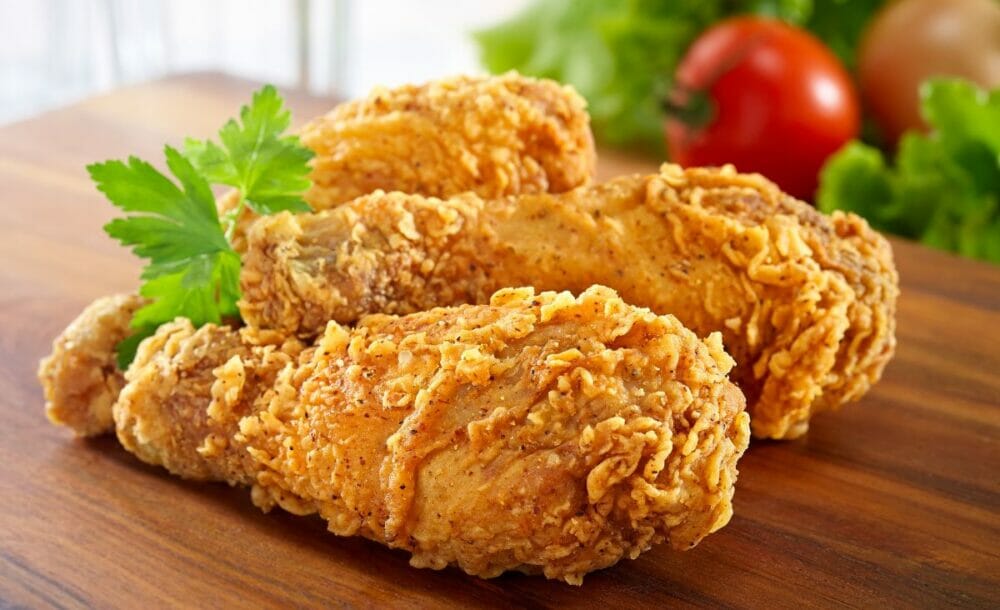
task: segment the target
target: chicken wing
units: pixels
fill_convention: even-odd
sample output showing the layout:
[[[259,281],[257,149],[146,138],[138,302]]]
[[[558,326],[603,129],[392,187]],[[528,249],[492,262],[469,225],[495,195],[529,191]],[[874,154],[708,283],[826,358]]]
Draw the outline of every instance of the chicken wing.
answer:
[[[308,123],[300,132],[301,142],[316,153],[311,176],[313,184],[304,197],[316,210],[325,210],[379,189],[443,197],[470,191],[489,198],[522,193],[562,192],[588,183],[595,172],[596,154],[584,100],[571,88],[552,81],[529,78],[513,72],[500,76],[460,77],[389,89],[377,88],[367,98],[338,105],[329,113]],[[222,213],[234,208],[237,200],[234,192],[219,200]],[[248,211],[233,242],[242,251],[242,234],[252,215]]]
[[[80,436],[91,436],[106,432],[112,428],[112,406],[124,385],[124,378],[116,363],[114,346],[131,333],[129,325],[133,314],[145,301],[142,297],[132,294],[120,294],[98,299],[87,307],[53,342],[52,353],[41,361],[38,372],[46,402],[46,414],[53,423],[68,426]]]
[[[411,552],[413,566],[439,569],[451,564],[482,578],[517,569],[579,584],[585,573],[634,557],[664,539],[676,549],[687,549],[729,521],[737,461],[748,445],[749,427],[743,396],[725,376],[733,364],[715,333],[702,342],[673,317],[626,305],[610,288],[592,287],[575,299],[570,293],[536,293],[531,289],[506,289],[495,294],[488,305],[442,308],[403,317],[372,315],[351,330],[331,322],[313,348],[250,327],[239,331],[208,325],[196,330],[185,320],[165,325],[141,346],[114,412],[119,439],[128,450],[183,477],[252,485],[252,501],[266,511],[277,505],[296,514],[319,514],[337,535],[359,535]]]
[[[859,398],[879,376],[893,353],[898,279],[888,242],[854,214],[825,215],[786,195],[760,176],[738,174],[732,168],[686,170],[666,164],[657,175],[628,177],[558,195],[533,195],[485,201],[471,193],[445,201],[395,193],[376,193],[324,213],[294,216],[287,214],[261,219],[251,230],[244,259],[242,315],[249,324],[310,337],[331,319],[347,324],[372,311],[404,314],[440,305],[484,302],[492,292],[504,286],[531,285],[541,290],[582,290],[593,284],[611,285],[630,303],[673,314],[700,335],[719,330],[738,364],[733,374],[748,398],[756,436],[788,439],[806,432],[811,414]]]

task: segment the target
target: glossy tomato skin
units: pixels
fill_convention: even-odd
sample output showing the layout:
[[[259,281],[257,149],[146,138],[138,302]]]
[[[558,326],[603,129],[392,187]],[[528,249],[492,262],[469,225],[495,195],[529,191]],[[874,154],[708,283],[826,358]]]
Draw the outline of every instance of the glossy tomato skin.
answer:
[[[816,187],[818,174],[826,158],[859,133],[860,105],[851,79],[839,61],[823,44],[807,32],[775,20],[752,17],[736,17],[713,26],[692,45],[678,67],[674,103],[689,101],[700,91],[708,96],[713,116],[704,126],[689,125],[675,116],[668,117],[665,127],[670,158],[684,166],[717,166],[732,162],[742,172],[759,172],[777,183],[783,190],[801,199],[811,199]]]

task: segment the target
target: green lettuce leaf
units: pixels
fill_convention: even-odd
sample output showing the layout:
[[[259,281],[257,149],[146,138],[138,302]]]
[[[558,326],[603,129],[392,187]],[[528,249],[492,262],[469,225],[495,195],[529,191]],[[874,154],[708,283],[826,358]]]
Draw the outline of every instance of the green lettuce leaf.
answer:
[[[770,15],[810,29],[828,44],[849,67],[854,65],[854,49],[865,25],[882,0],[538,0],[515,18],[474,35],[483,65],[494,74],[514,69],[522,73],[572,84],[588,102],[595,133],[602,142],[615,146],[635,145],[663,157],[663,102],[670,87],[677,65],[694,39],[717,20],[739,14]]]
[[[820,209],[827,212],[837,209],[851,211],[865,217],[876,228],[918,240],[928,245],[970,257],[1000,263],[1000,89],[987,92],[965,81],[937,79],[924,84],[921,91],[923,116],[933,128],[927,135],[909,131],[900,141],[894,165],[887,164],[880,151],[856,142],[847,145],[827,162],[821,174],[817,202]]]

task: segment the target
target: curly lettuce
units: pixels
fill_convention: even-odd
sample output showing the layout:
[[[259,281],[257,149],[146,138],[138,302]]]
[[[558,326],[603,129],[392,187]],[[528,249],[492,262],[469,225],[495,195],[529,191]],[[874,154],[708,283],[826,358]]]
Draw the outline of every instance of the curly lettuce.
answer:
[[[855,212],[867,219],[875,228],[918,240],[930,246],[969,257],[1000,263],[1000,89],[985,91],[966,81],[938,79],[925,83],[921,91],[922,113],[932,130],[927,134],[908,132],[900,141],[894,163],[890,164],[878,149],[853,141],[828,160],[821,174],[817,202],[819,208],[827,212],[837,209]]]
[[[475,34],[485,68],[496,73],[514,69],[529,75],[551,78],[572,85],[588,100],[595,133],[603,143],[616,146],[635,145],[663,156],[663,104],[678,63],[693,40],[715,21],[737,14],[756,14],[776,17],[811,30],[831,47],[849,67],[853,66],[856,45],[865,24],[884,0],[539,0],[511,20]]]

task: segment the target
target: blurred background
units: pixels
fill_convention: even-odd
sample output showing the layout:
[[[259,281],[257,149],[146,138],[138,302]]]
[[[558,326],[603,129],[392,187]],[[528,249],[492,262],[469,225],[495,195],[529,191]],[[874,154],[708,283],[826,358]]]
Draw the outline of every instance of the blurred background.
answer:
[[[502,72],[512,69],[574,85],[587,100],[599,145],[687,165],[735,164],[739,170],[761,172],[791,194],[829,212],[839,209],[860,213],[876,228],[966,256],[1000,262],[1000,0],[480,0],[476,2],[373,0],[0,0],[0,124],[17,121],[116,87],[182,73],[212,71],[323,95],[358,98],[374,86],[421,82],[457,73]]]
[[[375,85],[422,81],[452,73],[482,71],[470,32],[515,14],[528,3],[524,0],[481,0],[476,2],[373,0],[0,0],[0,125],[119,86],[184,72],[215,71],[281,86],[304,88],[315,94],[362,95]]]

